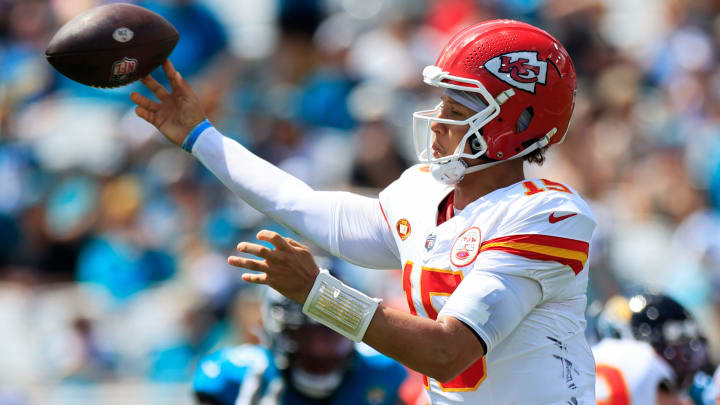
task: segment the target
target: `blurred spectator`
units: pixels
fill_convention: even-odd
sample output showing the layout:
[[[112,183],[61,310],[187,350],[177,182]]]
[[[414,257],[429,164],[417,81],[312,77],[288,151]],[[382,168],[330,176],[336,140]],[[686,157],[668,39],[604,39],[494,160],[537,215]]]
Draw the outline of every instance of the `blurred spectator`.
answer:
[[[389,126],[384,122],[379,121],[375,122],[368,122],[358,129],[355,136],[355,160],[352,177],[352,183],[358,186],[379,189],[385,188],[393,181],[398,178],[409,165],[399,153],[394,143],[394,137]]]
[[[159,281],[171,278],[175,270],[174,258],[166,252],[148,249],[136,227],[137,215],[142,203],[141,191],[135,178],[128,176],[111,181],[104,186],[101,197],[101,206],[99,234],[94,240],[88,243],[81,253],[78,265],[78,281],[103,285],[116,299],[123,300]]]

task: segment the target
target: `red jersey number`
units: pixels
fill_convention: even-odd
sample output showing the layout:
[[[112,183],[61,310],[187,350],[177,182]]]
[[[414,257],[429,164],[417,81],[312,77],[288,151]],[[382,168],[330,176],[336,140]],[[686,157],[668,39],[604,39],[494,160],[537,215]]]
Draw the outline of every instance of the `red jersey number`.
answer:
[[[462,280],[462,272],[422,267],[420,277],[420,294],[423,308],[430,319],[436,320],[438,315],[438,309],[433,306],[432,296],[450,296]],[[486,377],[486,368],[485,357],[482,357],[454,379],[448,382],[439,384],[443,391],[475,391]],[[411,278],[413,262],[407,261],[403,269],[403,287],[410,311],[414,315],[418,315],[413,301]],[[429,388],[428,376],[423,376],[424,387]]]
[[[548,191],[556,191],[568,193],[572,194],[572,191],[566,186],[560,183],[551,181],[551,180],[541,179],[542,186],[538,186],[535,180],[529,180],[522,183],[526,190],[525,195],[532,195],[543,192]]]

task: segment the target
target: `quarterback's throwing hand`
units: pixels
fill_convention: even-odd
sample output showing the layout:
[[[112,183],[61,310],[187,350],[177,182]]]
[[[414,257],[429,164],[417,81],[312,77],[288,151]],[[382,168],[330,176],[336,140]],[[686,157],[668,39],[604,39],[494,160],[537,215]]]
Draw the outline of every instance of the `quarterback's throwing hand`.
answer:
[[[183,143],[186,136],[196,125],[205,119],[205,114],[198,98],[189,85],[174,68],[170,61],[166,60],[163,64],[163,69],[169,80],[172,92],[170,92],[149,75],[142,79],[142,83],[159,99],[160,103],[151,100],[136,92],[131,93],[130,99],[138,106],[135,110],[137,115],[153,125],[172,142],[179,146]]]
[[[259,284],[264,284],[268,285],[287,297],[299,303],[303,303],[310,291],[319,272],[318,267],[309,249],[300,243],[290,238],[286,238],[273,231],[263,230],[256,235],[258,239],[272,244],[275,248],[271,249],[259,244],[244,242],[238,243],[237,250],[242,253],[247,253],[264,259],[260,260],[234,256],[230,256],[227,261],[230,265],[260,272],[260,274],[247,273],[242,275],[243,281]]]

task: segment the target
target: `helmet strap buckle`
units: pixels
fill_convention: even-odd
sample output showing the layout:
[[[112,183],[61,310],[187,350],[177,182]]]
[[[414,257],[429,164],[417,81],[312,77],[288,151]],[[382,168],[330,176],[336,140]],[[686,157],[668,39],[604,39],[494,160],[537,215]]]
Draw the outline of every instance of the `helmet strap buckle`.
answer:
[[[510,98],[516,94],[514,90],[510,88],[500,93],[495,99],[497,101],[498,105],[501,105],[508,101]]]

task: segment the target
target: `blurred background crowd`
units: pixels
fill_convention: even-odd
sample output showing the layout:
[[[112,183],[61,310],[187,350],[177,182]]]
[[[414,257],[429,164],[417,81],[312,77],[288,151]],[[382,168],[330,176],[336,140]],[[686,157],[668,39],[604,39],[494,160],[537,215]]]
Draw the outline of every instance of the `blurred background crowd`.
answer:
[[[516,18],[545,28],[567,47],[580,77],[576,108],[567,141],[551,150],[544,167],[527,167],[530,175],[568,183],[589,200],[600,223],[591,251],[590,313],[610,296],[652,289],[672,295],[699,317],[713,348],[715,359],[720,359],[720,45],[720,3],[712,0],[154,0],[136,2],[166,17],[182,35],[170,59],[197,90],[213,123],[225,134],[318,189],[345,189],[373,196],[415,161],[411,145],[411,112],[435,105],[437,98],[421,81],[421,68],[432,63],[449,36],[467,25],[490,18]],[[225,261],[239,241],[252,240],[258,229],[269,228],[293,235],[234,197],[208,171],[134,115],[128,95],[143,88],[137,84],[112,91],[80,86],[52,70],[45,60],[44,49],[57,28],[82,11],[107,2],[96,0],[0,0],[0,404],[61,403],[190,403],[188,384],[199,356],[219,347],[258,340],[257,290],[244,285]],[[398,271],[369,272],[335,260],[330,266],[358,289],[403,304]]]

